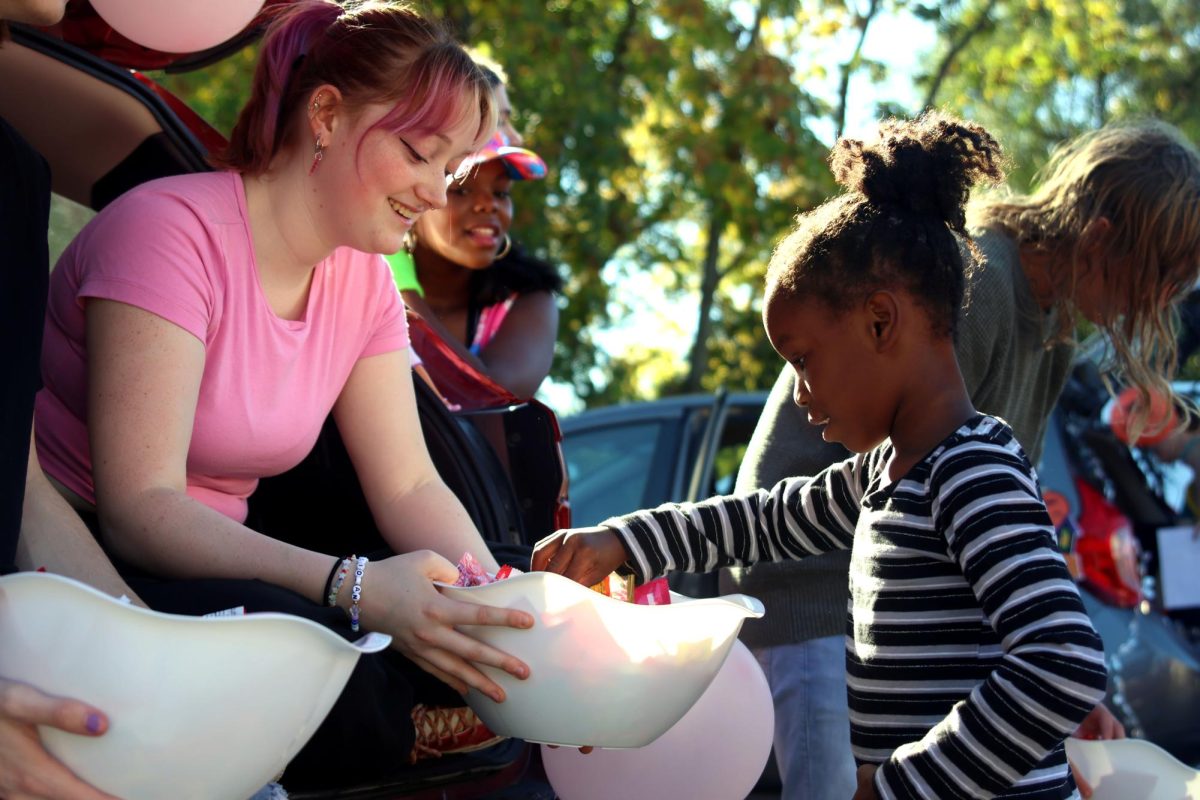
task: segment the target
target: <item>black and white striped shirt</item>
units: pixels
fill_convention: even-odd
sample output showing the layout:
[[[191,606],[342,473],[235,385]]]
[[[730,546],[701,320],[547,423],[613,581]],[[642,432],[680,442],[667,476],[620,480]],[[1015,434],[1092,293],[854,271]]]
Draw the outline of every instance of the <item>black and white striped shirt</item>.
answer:
[[[673,570],[706,571],[722,566],[798,558],[835,549],[851,549],[847,673],[853,752],[860,762],[881,764],[874,784],[883,798],[1065,798],[1073,794],[1062,743],[1104,695],[1106,678],[1102,646],[1057,548],[1034,471],[1007,425],[995,417],[978,415],[959,428],[902,478],[888,486],[885,469],[892,451],[890,443],[832,466],[815,477],[784,480],[771,489],[692,504],[673,504],[605,521],[621,535],[631,555],[630,564],[643,580]]]

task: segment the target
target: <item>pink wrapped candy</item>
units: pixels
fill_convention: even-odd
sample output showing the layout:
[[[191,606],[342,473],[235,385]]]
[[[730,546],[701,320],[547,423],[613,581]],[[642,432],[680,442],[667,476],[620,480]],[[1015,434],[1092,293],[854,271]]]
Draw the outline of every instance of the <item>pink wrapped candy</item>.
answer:
[[[459,576],[453,586],[468,587],[486,585],[511,576],[522,574],[521,571],[508,565],[501,566],[495,575],[489,574],[471,553],[465,552],[457,565]]]

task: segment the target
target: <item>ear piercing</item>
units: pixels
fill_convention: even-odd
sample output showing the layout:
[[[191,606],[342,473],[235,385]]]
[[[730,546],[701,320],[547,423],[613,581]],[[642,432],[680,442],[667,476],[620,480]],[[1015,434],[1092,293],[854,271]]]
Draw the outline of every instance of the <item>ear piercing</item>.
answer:
[[[315,146],[312,160],[308,174],[312,175],[316,170],[323,157],[323,153],[325,148],[322,142],[320,135],[318,135],[315,140]]]

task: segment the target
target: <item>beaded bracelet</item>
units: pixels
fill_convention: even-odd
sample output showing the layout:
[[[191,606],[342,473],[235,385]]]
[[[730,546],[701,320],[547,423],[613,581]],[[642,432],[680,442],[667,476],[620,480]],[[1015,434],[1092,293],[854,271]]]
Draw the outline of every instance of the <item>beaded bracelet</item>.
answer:
[[[326,600],[326,605],[330,607],[335,607],[339,591],[345,580],[349,572],[354,556],[352,555],[341,561],[336,580],[328,593]]]
[[[342,558],[336,558],[326,580],[320,597],[326,598],[330,595],[334,579],[342,562]]]
[[[362,592],[362,580],[368,559],[366,556],[357,558],[354,581],[351,597],[350,615],[352,632],[358,632],[360,627],[359,623],[360,617],[360,603]]]

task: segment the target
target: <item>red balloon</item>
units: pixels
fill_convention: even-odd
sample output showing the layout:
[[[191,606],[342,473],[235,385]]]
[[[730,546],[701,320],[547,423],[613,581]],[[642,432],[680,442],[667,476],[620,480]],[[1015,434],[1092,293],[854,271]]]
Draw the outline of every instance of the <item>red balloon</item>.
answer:
[[[1110,426],[1118,438],[1127,444],[1133,444],[1137,446],[1148,446],[1158,443],[1174,432],[1178,424],[1178,420],[1174,406],[1158,392],[1152,392],[1150,396],[1150,408],[1143,425],[1142,432],[1135,441],[1131,441],[1133,417],[1144,404],[1139,390],[1130,386],[1119,393],[1111,413]]]

